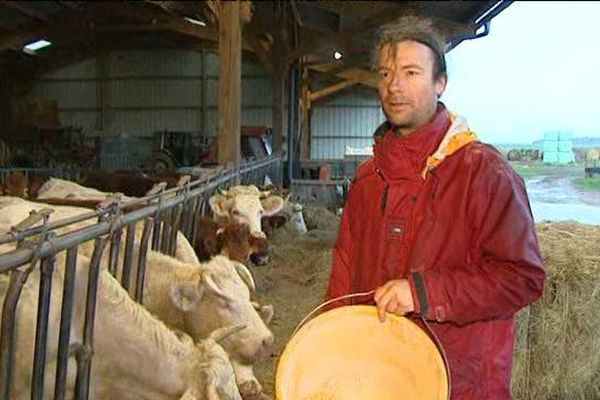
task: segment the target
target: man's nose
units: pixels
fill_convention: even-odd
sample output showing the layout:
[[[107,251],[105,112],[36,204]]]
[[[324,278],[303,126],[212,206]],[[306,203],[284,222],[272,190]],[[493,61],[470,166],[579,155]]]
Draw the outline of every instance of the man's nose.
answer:
[[[392,93],[399,92],[401,92],[404,88],[404,83],[402,79],[399,74],[393,74],[389,82],[388,87],[388,91]]]

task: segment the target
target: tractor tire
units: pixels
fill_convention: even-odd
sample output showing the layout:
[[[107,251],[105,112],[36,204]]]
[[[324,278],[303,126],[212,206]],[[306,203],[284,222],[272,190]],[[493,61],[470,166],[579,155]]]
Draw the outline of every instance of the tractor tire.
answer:
[[[175,161],[168,155],[163,153],[156,153],[151,156],[146,164],[149,168],[157,173],[169,170],[175,169],[176,165]]]

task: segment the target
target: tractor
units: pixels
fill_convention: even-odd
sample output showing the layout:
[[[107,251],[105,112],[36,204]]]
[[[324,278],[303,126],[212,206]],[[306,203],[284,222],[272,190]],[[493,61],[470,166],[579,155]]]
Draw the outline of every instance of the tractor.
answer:
[[[189,166],[201,163],[203,159],[207,157],[210,151],[211,141],[199,133],[184,131],[175,131],[163,130],[154,133],[153,153],[143,162],[143,168],[157,172],[174,169],[183,166]]]

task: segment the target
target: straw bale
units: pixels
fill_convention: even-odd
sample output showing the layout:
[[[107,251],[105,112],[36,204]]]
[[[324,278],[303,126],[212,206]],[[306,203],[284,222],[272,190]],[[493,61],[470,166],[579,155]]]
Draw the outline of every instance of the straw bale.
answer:
[[[542,298],[519,313],[517,319],[517,337],[513,373],[513,396],[518,400],[541,399],[600,399],[600,299],[600,227],[574,223],[545,223],[537,225],[538,238],[547,270],[547,279]]]

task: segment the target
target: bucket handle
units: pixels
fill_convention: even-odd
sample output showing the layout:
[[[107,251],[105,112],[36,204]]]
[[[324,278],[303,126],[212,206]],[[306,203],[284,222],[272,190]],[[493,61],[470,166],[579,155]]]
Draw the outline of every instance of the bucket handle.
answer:
[[[291,336],[295,336],[298,331],[313,315],[324,307],[328,305],[337,301],[351,298],[371,296],[375,294],[375,289],[367,292],[353,293],[337,297],[329,300],[323,303],[316,307],[304,317],[296,327],[293,332]]]

